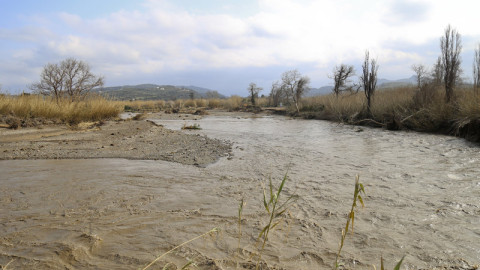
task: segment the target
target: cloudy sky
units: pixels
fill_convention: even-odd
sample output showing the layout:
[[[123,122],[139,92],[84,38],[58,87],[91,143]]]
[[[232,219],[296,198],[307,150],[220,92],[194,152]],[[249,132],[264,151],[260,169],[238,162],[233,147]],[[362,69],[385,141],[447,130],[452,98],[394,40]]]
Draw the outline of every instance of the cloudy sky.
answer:
[[[56,63],[71,56],[89,63],[93,73],[105,76],[106,86],[147,83],[200,86],[216,90],[227,95],[235,94],[246,95],[247,84],[254,82],[265,88],[266,95],[273,81],[279,79],[282,72],[295,69],[311,78],[311,87],[317,87],[332,84],[328,76],[336,64],[353,64],[359,71],[366,49],[379,63],[379,78],[400,79],[412,76],[411,64],[432,65],[440,53],[439,39],[448,23],[462,34],[463,48],[462,53],[464,76],[470,80],[474,49],[480,41],[480,32],[478,11],[480,7],[478,0],[241,0],[68,0],[0,0],[0,84],[3,91],[14,93],[25,89],[38,80],[43,66],[48,63]]]

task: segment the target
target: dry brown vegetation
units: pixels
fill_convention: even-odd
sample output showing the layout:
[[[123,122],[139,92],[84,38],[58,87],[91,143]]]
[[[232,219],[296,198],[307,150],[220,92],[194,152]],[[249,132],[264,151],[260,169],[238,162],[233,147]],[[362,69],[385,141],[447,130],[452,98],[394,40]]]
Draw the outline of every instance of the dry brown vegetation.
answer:
[[[191,111],[195,111],[198,109],[222,109],[230,111],[237,111],[246,109],[250,106],[249,99],[234,95],[226,99],[215,98],[207,99],[180,99],[173,101],[153,100],[143,101],[111,101],[121,107],[123,107],[125,111],[140,112],[155,112],[164,111],[168,112]],[[258,98],[256,101],[258,106],[265,106],[269,103],[267,98]]]
[[[66,98],[57,100],[53,97],[48,97],[37,95],[22,95],[18,96],[0,95],[0,114],[8,125],[13,128],[34,125],[37,121],[51,123],[67,123],[73,125],[83,122],[87,122],[104,120],[109,118],[116,117],[123,109],[116,104],[100,96],[91,96],[81,101],[71,102],[71,100]]]
[[[156,100],[138,101],[114,101],[101,96],[91,94],[83,100],[73,102],[67,98],[61,98],[58,100],[54,97],[38,95],[23,94],[18,96],[0,94],[0,122],[11,128],[25,127],[48,123],[66,123],[71,125],[75,125],[81,122],[90,122],[103,120],[118,116],[122,111],[133,112],[157,112],[176,113],[181,112],[202,115],[208,114],[207,109],[222,109],[230,111],[248,110],[250,106],[247,99],[239,96],[233,96],[227,99],[211,98],[213,99],[180,99],[173,101]],[[269,100],[265,98],[258,98],[258,106],[266,106]]]
[[[427,85],[421,89],[413,87],[403,87],[390,90],[378,91],[373,98],[370,117],[366,112],[365,95],[361,92],[352,94],[346,93],[337,97],[333,94],[308,98],[304,99],[302,114],[305,118],[310,118],[339,121],[350,124],[379,126],[394,130],[399,129],[407,129],[430,132],[438,132],[462,136],[475,141],[480,141],[480,97],[471,88],[456,89],[453,101],[449,103],[445,103],[445,91],[440,87],[434,87]]]
[[[445,103],[445,92],[443,87],[426,84],[420,89],[413,87],[401,87],[393,89],[377,91],[372,100],[371,115],[366,112],[365,96],[363,92],[354,93],[346,92],[339,95],[332,94],[306,98],[302,100],[300,116],[310,119],[317,119],[337,121],[350,124],[378,126],[394,130],[399,129],[407,129],[428,132],[438,132],[465,137],[473,141],[480,141],[480,95],[470,88],[456,89],[452,102]],[[76,124],[81,122],[96,121],[102,120],[117,116],[121,111],[142,112],[165,112],[170,113],[185,112],[195,114],[207,114],[206,109],[222,109],[230,111],[238,111],[253,110],[249,100],[239,96],[233,96],[227,99],[192,99],[169,101],[158,100],[152,101],[112,101],[99,96],[92,95],[82,101],[75,102],[65,99],[57,103],[53,98],[34,95],[23,95],[19,96],[1,95],[0,100],[0,115],[4,115],[2,120],[12,127],[28,126],[31,119],[47,119],[56,123],[63,123]],[[256,107],[266,107],[271,105],[269,98],[257,98]],[[295,108],[291,107],[290,111],[294,114]]]

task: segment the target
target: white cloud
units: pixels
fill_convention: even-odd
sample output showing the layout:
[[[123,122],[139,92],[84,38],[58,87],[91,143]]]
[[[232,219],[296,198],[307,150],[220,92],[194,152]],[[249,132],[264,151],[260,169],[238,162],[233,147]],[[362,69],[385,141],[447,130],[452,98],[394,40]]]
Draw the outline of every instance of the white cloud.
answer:
[[[326,74],[337,64],[342,62],[355,64],[361,62],[367,49],[378,59],[381,69],[385,68],[386,76],[395,78],[395,73],[408,74],[411,64],[421,61],[426,63],[433,52],[426,45],[438,42],[445,26],[450,23],[463,34],[480,39],[480,31],[473,22],[477,17],[475,8],[467,8],[477,4],[472,0],[449,1],[421,0],[375,0],[359,1],[337,0],[258,0],[258,11],[247,16],[235,14],[235,8],[221,8],[215,11],[196,13],[176,5],[175,1],[152,1],[146,1],[142,10],[122,10],[101,18],[87,19],[78,14],[62,12],[55,18],[35,18],[36,26],[26,26],[15,29],[0,29],[0,39],[14,44],[21,43],[27,45],[17,49],[11,44],[0,56],[17,61],[37,61],[36,71],[47,62],[52,62],[73,56],[89,62],[93,68],[114,81],[141,73],[158,74],[164,72],[257,67],[255,68],[308,66],[311,70],[304,70],[310,74]],[[402,71],[399,65],[410,62]],[[418,47],[429,51],[415,51]]]

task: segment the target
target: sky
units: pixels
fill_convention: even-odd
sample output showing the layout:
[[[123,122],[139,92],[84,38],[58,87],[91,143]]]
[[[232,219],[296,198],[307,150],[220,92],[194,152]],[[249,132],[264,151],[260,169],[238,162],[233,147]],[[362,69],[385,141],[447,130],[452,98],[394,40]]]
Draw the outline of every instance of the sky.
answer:
[[[227,0],[41,0],[0,0],[0,86],[3,92],[16,93],[29,90],[29,85],[38,82],[43,68],[47,63],[57,63],[71,57],[88,63],[93,74],[105,77],[105,86],[132,85],[146,83],[177,85],[193,85],[216,90],[223,94],[246,96],[249,83],[254,82],[265,90],[261,93],[267,95],[273,82],[280,79],[283,72],[295,69],[311,79],[311,88],[333,84],[331,75],[335,66],[341,64],[353,65],[359,75],[366,50],[378,61],[378,77],[392,80],[411,77],[414,73],[410,67],[414,64],[433,65],[440,53],[439,40],[449,24],[462,35],[462,67],[466,81],[471,80],[474,50],[480,42],[479,0]]]

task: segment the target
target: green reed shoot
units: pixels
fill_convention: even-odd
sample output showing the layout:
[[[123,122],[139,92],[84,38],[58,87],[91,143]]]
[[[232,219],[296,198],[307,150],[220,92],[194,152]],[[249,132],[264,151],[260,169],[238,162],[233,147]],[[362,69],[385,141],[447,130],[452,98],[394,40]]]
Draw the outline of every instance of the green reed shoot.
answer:
[[[173,248],[159,256],[149,264],[143,268],[142,269],[142,270],[146,270],[147,269],[154,264],[159,260],[168,254],[187,244],[205,236],[218,232],[219,230],[218,228],[214,228],[209,231],[203,234],[186,241],[179,245]],[[186,265],[187,267],[193,263],[194,262],[190,262]]]
[[[401,260],[398,262],[394,268],[394,270],[400,270],[401,265],[405,257],[404,255]],[[381,257],[381,270],[385,270],[384,265],[383,257]]]
[[[242,233],[242,223],[241,219],[243,210],[243,206],[244,207],[246,203],[245,204],[244,198],[242,198],[239,205],[238,212],[238,245],[237,250],[240,254],[240,249]],[[238,267],[238,259],[237,261],[237,269]]]
[[[361,203],[362,207],[364,207],[364,203],[362,198],[360,194],[362,193],[365,194],[365,192],[363,184],[359,182],[359,175],[356,176],[354,195],[353,198],[353,202],[351,208],[346,224],[345,228],[342,231],[342,236],[339,249],[336,257],[334,269],[338,269],[339,265],[338,261],[344,244],[345,239],[349,229],[351,222],[351,227],[352,233],[353,235],[354,225],[355,213],[355,209],[357,206],[357,201]]]
[[[241,219],[243,210],[243,206],[244,207],[246,203],[245,202],[243,197],[239,205],[238,214],[238,230],[239,234],[238,237],[239,239],[238,244],[240,249],[240,241],[242,234],[241,223],[242,223]]]
[[[286,181],[288,178],[288,171],[284,177],[280,185],[275,193],[271,177],[269,180],[269,194],[264,190],[263,198],[264,204],[265,209],[269,216],[269,220],[266,226],[262,230],[259,235],[258,240],[263,241],[262,246],[259,252],[259,256],[258,261],[259,262],[261,258],[261,253],[263,250],[268,239],[269,233],[282,221],[281,217],[289,207],[298,197],[297,195],[293,195],[287,198],[283,203],[279,203],[280,196]],[[258,269],[258,263],[257,266]]]

